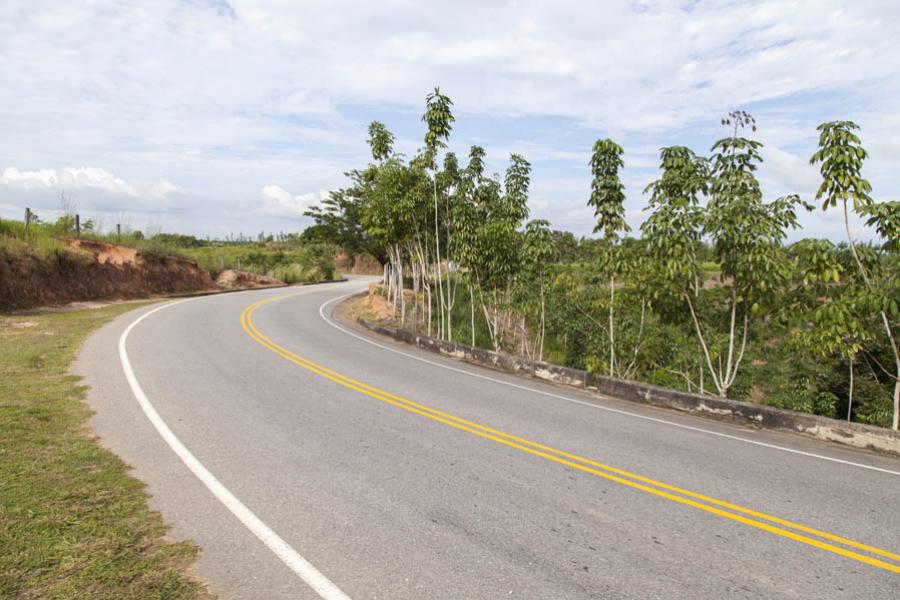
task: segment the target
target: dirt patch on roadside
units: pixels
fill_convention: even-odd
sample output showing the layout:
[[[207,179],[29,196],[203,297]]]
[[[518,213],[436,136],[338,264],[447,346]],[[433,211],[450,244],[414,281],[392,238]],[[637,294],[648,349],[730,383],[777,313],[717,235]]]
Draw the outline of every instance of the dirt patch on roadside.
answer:
[[[248,289],[268,287],[278,287],[286,285],[278,279],[264,275],[229,269],[221,272],[216,280],[216,285],[223,289]]]
[[[346,274],[375,275],[381,275],[383,272],[383,268],[376,258],[368,254],[358,254],[351,257],[345,251],[340,251],[333,258],[335,265],[337,271]]]
[[[143,298],[159,295],[213,290],[217,289],[209,274],[193,261],[181,258],[142,253],[136,249],[88,240],[72,240],[68,249],[58,250],[45,256],[38,255],[29,249],[15,253],[0,251],[0,310],[15,310],[80,302],[103,301]]]
[[[120,246],[92,240],[69,240],[68,246],[74,249],[83,251],[92,255],[99,264],[111,264],[119,266],[128,265],[138,266],[144,263],[137,249],[124,246]]]
[[[360,309],[364,314],[354,315],[357,316],[363,316],[373,320],[381,322],[391,320],[393,315],[393,310],[391,305],[385,297],[380,293],[381,287],[378,283],[370,283],[367,296],[361,302],[362,306],[358,305],[354,308]]]

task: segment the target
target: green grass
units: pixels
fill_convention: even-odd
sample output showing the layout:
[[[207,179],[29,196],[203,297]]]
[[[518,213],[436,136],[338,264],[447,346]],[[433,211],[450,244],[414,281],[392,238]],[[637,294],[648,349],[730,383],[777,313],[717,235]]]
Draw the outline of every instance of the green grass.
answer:
[[[334,280],[335,268],[333,257],[337,251],[337,247],[322,243],[258,242],[229,243],[211,242],[176,234],[163,234],[146,237],[138,231],[128,231],[121,234],[82,231],[81,238],[136,248],[146,257],[176,257],[194,260],[215,279],[222,270],[235,269],[274,277],[288,284]],[[74,218],[63,216],[53,223],[37,222],[30,225],[27,231],[22,221],[0,219],[0,254],[19,258],[30,256],[45,260],[73,252],[66,241],[75,237]]]
[[[148,509],[144,485],[128,475],[128,468],[117,456],[100,446],[87,427],[91,411],[83,401],[86,389],[68,370],[79,345],[89,333],[113,317],[139,305],[131,303],[95,309],[28,316],[0,315],[0,518],[0,598],[209,598],[209,593],[185,573],[199,551],[191,542],[172,543],[165,540],[166,528],[160,515]]]
[[[209,246],[186,249],[184,254],[197,262],[199,267],[210,272],[214,278],[224,269],[236,269],[271,276],[287,283],[330,281],[334,278],[333,248],[324,244],[295,245],[272,243],[247,243]]]
[[[68,248],[65,242],[41,229],[31,228],[26,234],[23,223],[9,220],[0,220],[0,254],[19,257],[27,255],[33,255],[45,259],[58,252],[67,252]]]
[[[74,221],[64,217],[53,223],[32,223],[26,231],[23,221],[0,219],[0,249],[13,256],[34,255],[40,258],[46,258],[55,253],[71,251],[66,240],[75,238]],[[80,239],[91,240],[136,248],[147,255],[168,256],[187,258],[185,250],[166,236],[146,238],[137,231],[130,231],[120,234],[82,231]]]

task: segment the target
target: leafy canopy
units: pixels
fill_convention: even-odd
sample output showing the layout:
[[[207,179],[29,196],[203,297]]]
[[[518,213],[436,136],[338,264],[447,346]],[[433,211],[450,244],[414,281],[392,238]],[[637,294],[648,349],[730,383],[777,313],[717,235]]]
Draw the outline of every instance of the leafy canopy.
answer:
[[[597,140],[594,146],[590,164],[593,176],[590,199],[587,204],[595,209],[595,217],[597,221],[593,231],[602,233],[603,240],[612,241],[616,240],[621,232],[628,232],[630,228],[625,221],[624,201],[625,201],[624,187],[619,178],[619,169],[625,165],[622,157],[623,149],[611,139]]]
[[[817,129],[820,133],[819,148],[810,159],[810,164],[821,163],[820,170],[823,179],[815,198],[823,201],[823,210],[836,206],[838,201],[844,202],[851,201],[854,209],[858,211],[872,203],[870,183],[861,176],[862,163],[868,155],[855,131],[860,128],[853,121],[834,121],[821,124]]]

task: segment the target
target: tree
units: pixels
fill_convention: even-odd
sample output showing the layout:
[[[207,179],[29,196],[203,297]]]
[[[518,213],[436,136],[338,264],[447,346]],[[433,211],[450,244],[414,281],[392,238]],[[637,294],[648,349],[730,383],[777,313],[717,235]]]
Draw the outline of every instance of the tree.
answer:
[[[846,234],[856,265],[872,304],[878,306],[877,310],[895,362],[892,429],[897,430],[900,423],[900,351],[891,321],[898,318],[896,295],[892,298],[883,294],[885,286],[879,284],[867,270],[861,259],[849,225],[849,213],[848,202],[852,203],[853,210],[859,214],[870,215],[869,224],[876,226],[880,234],[887,238],[888,248],[896,248],[899,218],[895,202],[874,207],[874,202],[870,195],[871,185],[861,174],[863,162],[868,155],[855,131],[860,127],[851,121],[834,121],[821,124],[817,129],[820,133],[818,149],[810,159],[810,164],[819,164],[822,181],[815,198],[821,200],[823,211],[841,204]]]
[[[554,260],[556,252],[552,233],[547,220],[533,220],[526,225],[522,247],[522,280],[524,284],[524,296],[528,301],[534,298],[533,289],[537,286],[538,294],[538,324],[530,354],[542,362],[546,325],[546,294],[548,271],[548,266]],[[528,302],[526,306],[534,303]]]
[[[442,335],[446,332],[448,340],[452,335],[452,322],[448,311],[449,297],[445,298],[442,277],[439,205],[438,200],[437,155],[440,149],[445,148],[455,119],[451,111],[452,101],[437,88],[426,97],[426,110],[421,120],[428,126],[425,136],[425,149],[424,160],[432,175],[434,208],[434,227],[435,273],[438,287],[440,324],[439,329]],[[449,269],[447,290],[449,295]],[[445,241],[449,244],[449,238]]]
[[[601,270],[607,275],[609,283],[608,329],[609,349],[609,359],[608,370],[611,377],[615,376],[616,368],[615,323],[615,302],[616,280],[619,269],[617,252],[620,235],[631,230],[624,219],[624,187],[619,178],[618,171],[625,165],[622,159],[623,149],[611,139],[595,141],[590,165],[593,177],[588,205],[594,208],[596,222],[594,233],[599,232],[604,243],[604,251],[601,256]]]
[[[798,196],[787,196],[766,204],[754,172],[762,161],[759,151],[761,143],[737,135],[742,128],[756,129],[755,121],[749,114],[740,111],[729,114],[721,123],[733,127],[732,135],[717,141],[712,147],[713,157],[707,180],[706,162],[698,159],[686,148],[676,147],[662,150],[663,177],[646,188],[653,193],[651,204],[654,212],[643,227],[652,254],[658,260],[666,291],[679,296],[686,303],[706,368],[719,395],[726,398],[739,372],[749,337],[751,319],[763,316],[776,302],[777,295],[790,273],[783,252],[782,244],[788,228],[797,226],[796,205],[803,205]],[[701,235],[709,236],[713,246],[713,254],[720,269],[719,288],[702,290],[698,261]],[[698,208],[699,196],[708,192],[709,199],[705,210]]]
[[[332,243],[342,248],[349,254],[370,253],[384,265],[388,260],[385,250],[375,242],[363,224],[361,218],[363,199],[360,193],[358,171],[347,174],[355,181],[352,187],[329,192],[328,196],[317,205],[305,211],[303,215],[314,219],[314,224],[303,231],[301,239],[309,241]],[[87,232],[85,223],[82,227]]]
[[[423,172],[413,166],[407,166],[399,157],[391,157],[380,164],[371,168],[365,189],[366,201],[362,215],[363,223],[367,230],[380,245],[386,249],[389,260],[385,274],[385,283],[395,311],[399,307],[401,322],[405,322],[406,314],[406,301],[403,289],[405,256],[404,249],[414,234],[415,196],[422,183]]]
[[[800,347],[816,356],[824,358],[835,355],[847,360],[849,365],[847,421],[852,420],[855,364],[858,356],[871,338],[866,317],[865,298],[859,295],[860,287],[854,277],[841,277],[844,270],[837,248],[828,240],[805,239],[791,245],[790,254],[794,257],[797,275],[803,279],[795,286],[804,301],[799,306],[812,322],[812,328],[798,330],[793,337]],[[796,310],[798,303],[790,303],[794,306],[785,306],[785,310]]]
[[[377,121],[373,121],[368,128],[369,138],[368,142],[374,159],[379,162],[382,163],[393,155],[393,144],[395,140],[394,135],[389,132],[381,122]]]
[[[647,209],[653,211],[641,226],[643,237],[646,242],[651,264],[656,274],[657,286],[651,295],[656,302],[670,298],[688,303],[698,301],[701,287],[699,261],[704,215],[703,209],[699,206],[700,198],[708,192],[709,181],[709,165],[707,159],[698,156],[688,148],[683,146],[662,147],[660,154],[662,177],[647,186],[643,192],[652,194]],[[697,384],[700,392],[704,392],[704,379],[705,368],[702,349],[698,341],[698,350],[700,355]]]
[[[797,195],[786,196],[768,204],[764,203],[755,172],[762,161],[759,151],[762,143],[738,136],[740,129],[749,127],[756,131],[756,123],[748,113],[738,111],[730,113],[722,122],[733,127],[733,134],[716,142],[712,148],[713,155],[709,201],[703,231],[712,240],[714,253],[721,270],[720,280],[727,291],[727,351],[716,351],[717,367],[694,307],[688,296],[688,303],[697,335],[703,349],[712,380],[721,397],[726,397],[738,374],[748,341],[750,320],[769,310],[790,273],[788,263],[784,260],[782,244],[788,228],[797,228],[796,205],[804,205]]]
[[[487,208],[490,204],[487,199],[494,195],[498,188],[484,177],[484,164],[485,150],[478,146],[472,146],[470,150],[468,164],[460,174],[460,180],[456,197],[455,213],[457,217],[457,231],[452,244],[454,255],[462,267],[470,297],[470,325],[471,345],[476,346],[475,295],[477,289],[479,298],[483,298],[479,273],[484,271],[483,263],[485,258],[482,254],[483,246],[481,238],[487,213]]]

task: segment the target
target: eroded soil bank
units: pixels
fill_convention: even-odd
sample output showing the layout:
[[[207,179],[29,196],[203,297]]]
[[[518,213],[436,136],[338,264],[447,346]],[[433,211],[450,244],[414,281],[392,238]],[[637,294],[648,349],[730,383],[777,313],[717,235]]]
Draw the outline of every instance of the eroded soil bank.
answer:
[[[208,272],[199,268],[195,262],[180,258],[144,253],[133,248],[89,240],[71,240],[67,249],[53,251],[43,256],[29,248],[13,253],[0,249],[0,309],[5,311],[82,301],[141,298],[163,294],[183,293],[218,289]]]

